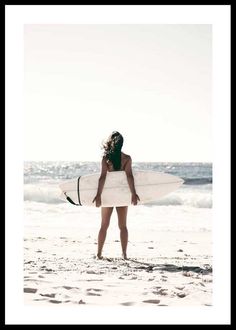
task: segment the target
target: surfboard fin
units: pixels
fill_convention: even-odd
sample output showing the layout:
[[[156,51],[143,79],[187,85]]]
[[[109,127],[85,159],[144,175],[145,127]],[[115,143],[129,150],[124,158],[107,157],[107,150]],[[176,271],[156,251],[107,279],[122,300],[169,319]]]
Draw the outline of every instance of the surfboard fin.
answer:
[[[67,196],[66,192],[64,192],[65,195],[67,200],[72,204],[74,205],[78,205],[77,206],[81,204],[78,204],[74,203],[72,199],[71,198]]]

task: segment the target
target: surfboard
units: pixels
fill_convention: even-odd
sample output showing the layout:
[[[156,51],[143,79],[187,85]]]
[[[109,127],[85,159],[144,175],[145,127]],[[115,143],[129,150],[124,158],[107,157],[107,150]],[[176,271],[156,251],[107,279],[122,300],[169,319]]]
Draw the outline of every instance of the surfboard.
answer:
[[[177,176],[163,172],[149,171],[133,170],[135,188],[140,200],[137,204],[146,204],[155,201],[176,190],[183,184],[184,180]],[[61,190],[60,198],[71,203],[76,205],[95,206],[93,200],[96,195],[100,173],[95,173],[93,174],[83,175],[77,178],[63,182],[58,186]],[[107,172],[107,175],[101,197],[102,207],[123,206],[127,206],[131,205],[131,194],[125,171],[116,171],[112,172]]]

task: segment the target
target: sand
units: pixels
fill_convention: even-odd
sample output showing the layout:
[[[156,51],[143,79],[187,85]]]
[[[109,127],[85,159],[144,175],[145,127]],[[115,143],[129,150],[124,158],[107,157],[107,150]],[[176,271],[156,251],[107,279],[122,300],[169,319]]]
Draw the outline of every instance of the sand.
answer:
[[[118,306],[130,307],[167,306],[212,306],[212,296],[213,275],[212,266],[212,250],[211,209],[184,208],[176,206],[172,208],[163,206],[155,207],[133,206],[129,208],[128,217],[129,240],[128,247],[128,260],[122,259],[116,213],[113,213],[104,248],[102,261],[96,258],[97,236],[100,224],[100,209],[88,207],[77,208],[68,204],[59,204],[56,213],[54,207],[49,204],[43,213],[39,203],[35,203],[34,207],[29,210],[26,202],[24,232],[24,301],[26,305],[54,305]]]

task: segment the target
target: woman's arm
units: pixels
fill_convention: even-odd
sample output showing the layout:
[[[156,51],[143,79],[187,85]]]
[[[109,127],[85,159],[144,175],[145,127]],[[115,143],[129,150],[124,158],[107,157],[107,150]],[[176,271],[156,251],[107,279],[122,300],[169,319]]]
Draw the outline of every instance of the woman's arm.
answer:
[[[131,199],[132,204],[137,205],[138,200],[140,200],[138,195],[136,193],[135,187],[133,174],[132,171],[132,160],[130,156],[126,164],[124,169],[126,173],[127,177],[128,185],[129,185],[132,196],[132,201]]]
[[[98,186],[97,193],[94,199],[93,198],[93,202],[96,202],[96,207],[100,207],[101,205],[101,197],[102,191],[104,186],[107,173],[107,166],[105,157],[103,157],[102,162],[102,166],[101,164],[102,169],[101,170],[101,174],[98,182]]]

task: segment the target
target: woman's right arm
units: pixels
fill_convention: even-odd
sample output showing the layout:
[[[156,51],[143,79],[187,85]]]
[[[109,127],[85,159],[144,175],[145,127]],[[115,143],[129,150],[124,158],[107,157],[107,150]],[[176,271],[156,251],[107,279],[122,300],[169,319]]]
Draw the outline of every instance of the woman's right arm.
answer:
[[[131,204],[137,205],[138,200],[140,200],[139,196],[136,193],[135,187],[133,174],[132,171],[132,160],[130,156],[126,164],[124,169],[126,173],[127,177],[128,185],[129,185],[132,196],[131,202],[133,203]]]
[[[101,164],[102,169],[101,170],[101,174],[98,182],[98,186],[97,193],[94,199],[93,198],[93,202],[96,202],[96,207],[102,206],[101,205],[101,196],[105,182],[107,171],[107,165],[105,157],[103,157],[102,162],[102,166]]]

